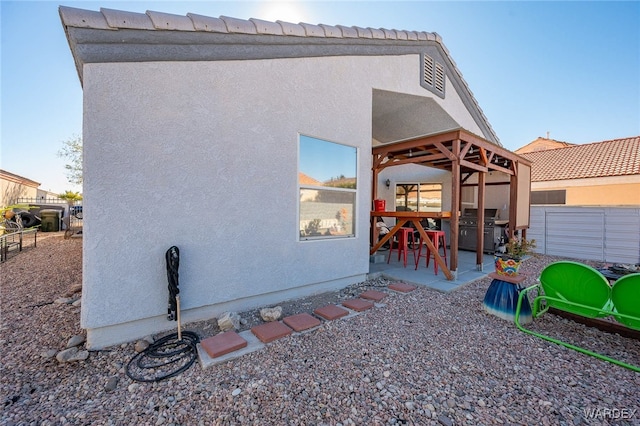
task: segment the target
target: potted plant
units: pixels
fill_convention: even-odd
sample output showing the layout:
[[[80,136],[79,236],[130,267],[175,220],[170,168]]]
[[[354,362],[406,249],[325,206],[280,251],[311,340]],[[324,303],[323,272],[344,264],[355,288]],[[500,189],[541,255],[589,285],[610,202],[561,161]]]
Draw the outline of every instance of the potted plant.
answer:
[[[533,253],[533,249],[536,247],[536,243],[535,239],[529,240],[517,236],[510,239],[504,246],[504,252],[496,252],[494,257],[495,261],[495,267],[496,271],[499,275],[510,276],[517,276],[521,264],[522,258],[526,255]]]

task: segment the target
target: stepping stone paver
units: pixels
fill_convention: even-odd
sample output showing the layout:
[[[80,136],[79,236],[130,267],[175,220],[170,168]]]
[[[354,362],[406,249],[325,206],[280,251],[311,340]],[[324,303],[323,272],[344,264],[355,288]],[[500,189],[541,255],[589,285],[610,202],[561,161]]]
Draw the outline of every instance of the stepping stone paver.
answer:
[[[354,299],[350,299],[343,302],[342,305],[357,312],[361,312],[370,309],[374,306],[373,302],[368,301],[358,298]]]
[[[383,292],[375,290],[370,290],[363,292],[359,297],[363,299],[366,299],[378,302],[385,298],[387,294]]]
[[[286,317],[283,320],[284,323],[295,331],[298,332],[306,330],[315,327],[319,326],[322,322],[320,320],[307,313],[302,313],[300,314],[294,315]]]
[[[315,309],[313,313],[327,320],[331,321],[348,315],[350,313],[347,310],[335,305],[328,305],[323,307]]]
[[[278,321],[273,321],[267,323],[252,327],[251,331],[261,342],[265,343],[269,343],[273,341],[291,334],[293,330],[284,324]]]
[[[229,331],[204,339],[200,343],[210,357],[213,358],[219,357],[247,346],[247,341],[236,333],[235,331]]]
[[[400,282],[396,283],[395,283],[388,285],[389,289],[400,292],[407,293],[412,291],[416,289],[417,287],[415,286]]]

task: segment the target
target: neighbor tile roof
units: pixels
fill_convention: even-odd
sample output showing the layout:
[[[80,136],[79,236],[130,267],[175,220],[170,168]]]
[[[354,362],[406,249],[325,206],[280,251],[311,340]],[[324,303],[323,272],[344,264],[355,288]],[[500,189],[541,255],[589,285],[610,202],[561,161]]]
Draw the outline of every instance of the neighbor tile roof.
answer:
[[[323,183],[301,172],[299,172],[299,183],[303,185],[314,185],[321,186],[322,184]]]
[[[547,150],[519,154],[532,162],[532,181],[537,182],[559,180],[629,175],[640,175],[640,136],[628,138],[618,139]]]

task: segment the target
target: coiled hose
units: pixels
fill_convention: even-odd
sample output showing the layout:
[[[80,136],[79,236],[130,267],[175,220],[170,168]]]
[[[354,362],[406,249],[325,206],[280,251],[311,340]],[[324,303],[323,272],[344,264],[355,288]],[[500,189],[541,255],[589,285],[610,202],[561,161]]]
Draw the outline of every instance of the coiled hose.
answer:
[[[163,337],[153,343],[143,351],[135,355],[127,365],[126,372],[127,376],[133,380],[141,382],[156,382],[171,378],[187,370],[195,361],[197,357],[197,345],[199,341],[199,337],[196,333],[188,331],[182,332],[179,320],[180,316],[178,279],[179,257],[179,248],[173,245],[165,254],[169,293],[168,312],[168,320],[178,320],[178,332]]]
[[[182,340],[178,339],[177,333],[170,334],[161,338],[149,346],[148,348],[134,356],[127,365],[126,370],[127,376],[133,380],[140,382],[157,382],[177,376],[188,369],[195,361],[197,357],[197,344],[200,340],[196,333],[189,331],[184,331],[182,334]]]

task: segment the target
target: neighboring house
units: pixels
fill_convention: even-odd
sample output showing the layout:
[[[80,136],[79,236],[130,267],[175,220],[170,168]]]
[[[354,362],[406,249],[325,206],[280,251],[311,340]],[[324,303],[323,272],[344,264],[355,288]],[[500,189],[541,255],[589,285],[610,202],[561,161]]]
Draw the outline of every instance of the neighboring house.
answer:
[[[640,136],[576,145],[540,138],[515,152],[532,162],[531,204],[579,206],[640,206]],[[563,147],[556,147],[561,144],[568,145]],[[555,148],[546,149],[551,146]]]
[[[518,149],[514,152],[521,155],[526,153],[540,151],[544,150],[574,146],[575,145],[567,142],[557,141],[552,139],[539,137],[537,139],[526,145]]]
[[[41,184],[30,179],[0,169],[0,207],[16,204],[20,198],[37,198],[40,194],[38,188]]]
[[[640,136],[578,145],[574,145],[540,138],[516,151],[532,162],[531,205],[531,225],[528,236],[537,240],[537,251],[541,253],[575,259],[617,263],[640,263]]]
[[[164,254],[173,244],[180,248],[180,292],[184,321],[193,321],[343,287],[365,280],[369,271],[371,193],[385,181],[426,184],[428,204],[450,210],[457,197],[451,194],[452,169],[467,178],[476,171],[501,170],[515,182],[518,168],[528,179],[528,164],[502,147],[437,33],[208,17],[192,14],[181,16],[149,11],[145,14],[103,9],[98,12],[60,6],[60,14],[84,92],[84,263],[81,326],[87,329],[87,347],[99,348],[174,327],[166,319],[168,290]],[[380,163],[374,164],[372,149],[413,137],[413,142],[374,155],[395,165],[379,172]],[[456,214],[451,227],[457,229]]]

